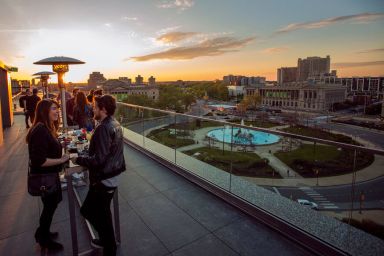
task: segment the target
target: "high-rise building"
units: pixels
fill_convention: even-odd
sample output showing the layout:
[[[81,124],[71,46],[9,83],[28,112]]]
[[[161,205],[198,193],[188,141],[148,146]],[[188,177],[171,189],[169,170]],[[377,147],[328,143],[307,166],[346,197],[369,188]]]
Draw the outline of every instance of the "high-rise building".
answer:
[[[155,77],[152,76],[148,78],[148,85],[151,86],[155,86],[156,85],[156,81]]]
[[[305,59],[298,58],[297,73],[297,81],[305,81],[309,78],[312,77],[316,77],[320,76],[324,74],[330,73],[330,56],[328,55],[327,54],[326,58],[316,57],[308,57]]]
[[[282,67],[277,69],[277,81],[278,85],[282,86],[283,85],[286,83],[288,83],[295,82],[297,79],[297,67]]]
[[[143,77],[139,75],[135,78],[135,84],[138,85],[142,85],[143,83]]]
[[[107,80],[106,79],[102,73],[98,72],[92,72],[89,76],[88,83],[88,87],[91,88],[95,88],[99,85],[100,85]]]

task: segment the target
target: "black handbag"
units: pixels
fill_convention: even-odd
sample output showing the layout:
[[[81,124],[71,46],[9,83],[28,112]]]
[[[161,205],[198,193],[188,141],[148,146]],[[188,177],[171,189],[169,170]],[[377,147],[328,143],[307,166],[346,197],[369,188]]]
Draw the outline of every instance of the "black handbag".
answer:
[[[60,186],[61,186],[59,178],[57,173],[53,173],[35,174],[30,173],[30,169],[28,166],[28,193],[33,196],[46,196],[57,192],[58,191]]]

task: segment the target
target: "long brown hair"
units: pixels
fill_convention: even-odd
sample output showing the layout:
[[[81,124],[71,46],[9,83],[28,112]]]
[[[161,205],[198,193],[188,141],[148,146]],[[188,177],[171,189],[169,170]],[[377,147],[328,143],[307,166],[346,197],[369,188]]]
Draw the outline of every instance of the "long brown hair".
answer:
[[[31,131],[40,123],[44,124],[49,130],[52,135],[52,136],[56,138],[58,136],[57,132],[59,127],[60,120],[59,119],[55,121],[50,121],[49,117],[50,109],[51,111],[51,106],[55,104],[59,109],[60,105],[55,101],[50,99],[44,99],[40,101],[39,101],[36,107],[35,114],[35,118],[32,126],[27,135],[26,139],[27,143],[30,141]]]
[[[84,93],[84,92],[79,91],[81,92],[78,92],[75,99],[75,106],[77,106],[77,107],[81,113],[84,113],[85,111],[85,107],[88,103],[87,98]]]

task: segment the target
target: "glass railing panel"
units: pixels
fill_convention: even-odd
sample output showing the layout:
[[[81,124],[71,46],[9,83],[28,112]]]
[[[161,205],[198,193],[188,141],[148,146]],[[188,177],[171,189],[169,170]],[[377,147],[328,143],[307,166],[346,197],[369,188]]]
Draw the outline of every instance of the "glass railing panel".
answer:
[[[118,104],[117,109],[115,113],[115,118],[119,121],[123,128],[123,132],[126,139],[127,138],[132,142],[140,146],[143,146],[143,135],[144,127],[143,129],[144,112],[141,108]]]
[[[228,133],[231,129],[230,126],[225,126],[218,122],[213,120],[202,120],[192,117],[178,116],[176,125],[175,127],[179,144],[176,150],[176,164],[185,169],[225,190],[229,190],[230,177],[231,161],[230,143],[227,142],[223,135]],[[219,139],[218,134],[221,134]]]
[[[171,113],[167,113],[150,110],[144,110],[145,115],[144,122],[144,148],[150,151],[160,157],[164,159],[173,163],[175,159],[174,140],[173,130],[168,127],[173,124],[175,120],[175,115]]]
[[[318,126],[295,125],[265,118],[261,120],[236,120],[229,122],[153,110],[142,110],[145,116],[141,131],[144,147],[152,152],[190,172],[220,187],[258,207],[324,240],[342,246],[356,242],[351,234],[356,234],[355,229],[345,228],[348,223],[380,238],[382,223],[383,196],[384,152],[365,149],[370,146],[346,134],[336,134],[328,129]],[[160,132],[164,133],[161,140],[153,135]],[[154,121],[154,114],[163,115]],[[339,230],[329,236],[329,230]],[[263,123],[261,128],[255,125]],[[325,225],[318,225],[319,221]]]

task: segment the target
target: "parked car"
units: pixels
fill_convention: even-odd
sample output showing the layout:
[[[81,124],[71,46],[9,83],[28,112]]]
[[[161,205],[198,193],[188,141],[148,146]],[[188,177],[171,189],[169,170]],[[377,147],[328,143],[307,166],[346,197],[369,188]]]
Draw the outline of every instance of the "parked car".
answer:
[[[303,199],[297,199],[297,202],[302,205],[306,207],[310,207],[311,209],[318,210],[318,205],[316,203]]]

